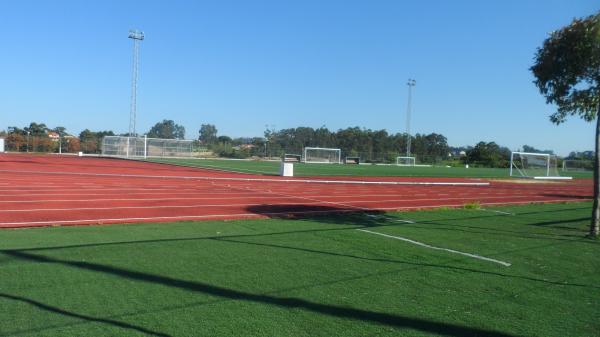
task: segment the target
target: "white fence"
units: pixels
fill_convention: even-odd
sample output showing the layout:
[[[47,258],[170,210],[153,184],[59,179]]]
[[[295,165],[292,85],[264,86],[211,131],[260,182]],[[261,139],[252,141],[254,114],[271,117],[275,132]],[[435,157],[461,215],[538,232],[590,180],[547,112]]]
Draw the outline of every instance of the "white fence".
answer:
[[[193,140],[164,139],[141,137],[111,136],[105,136],[102,142],[102,155],[107,156],[123,157],[127,158],[170,157],[191,157],[193,149]]]

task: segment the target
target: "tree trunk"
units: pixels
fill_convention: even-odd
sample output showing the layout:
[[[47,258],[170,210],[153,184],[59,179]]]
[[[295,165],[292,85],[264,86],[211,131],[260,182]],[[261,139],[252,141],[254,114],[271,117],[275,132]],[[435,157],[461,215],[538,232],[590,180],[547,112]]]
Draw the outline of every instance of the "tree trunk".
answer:
[[[594,163],[594,196],[592,218],[590,228],[590,236],[594,237],[598,237],[600,232],[600,178],[599,180],[600,158],[599,154],[600,146],[600,101],[597,108],[596,121],[595,148]]]

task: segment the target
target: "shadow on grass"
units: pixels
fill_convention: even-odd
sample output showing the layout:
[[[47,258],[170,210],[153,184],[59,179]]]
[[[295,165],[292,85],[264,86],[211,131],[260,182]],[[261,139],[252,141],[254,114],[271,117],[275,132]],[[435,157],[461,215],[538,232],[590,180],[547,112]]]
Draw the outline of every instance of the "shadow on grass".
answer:
[[[350,205],[346,206],[339,204],[332,206],[325,205],[287,204],[263,204],[261,205],[251,205],[246,207],[246,211],[271,218],[276,219],[305,219],[328,223],[365,226],[378,226],[384,224],[385,220],[380,217],[385,212],[376,210],[372,210],[356,207]]]
[[[130,270],[91,262],[73,261],[44,256],[18,251],[5,251],[4,253],[23,260],[41,263],[53,263],[112,275],[131,280],[152,283],[210,295],[222,298],[266,304],[287,308],[299,309],[329,316],[381,324],[397,328],[407,328],[437,334],[453,336],[479,336],[502,337],[515,336],[503,332],[429,320],[339,306],[317,303],[298,298],[273,296],[264,294],[254,294],[198,282],[182,280],[164,276]],[[113,324],[114,320],[105,323]],[[68,314],[63,309],[61,313]],[[68,313],[72,315],[78,314]]]
[[[37,301],[23,297],[0,292],[0,298],[3,298],[15,301],[26,303],[39,309],[66,316],[91,322],[96,322],[111,325],[119,328],[137,331],[149,335],[164,337],[171,337],[170,335],[150,330],[139,326],[110,319],[94,317],[81,314],[69,311]],[[37,331],[39,330],[34,329],[29,330],[29,332]]]

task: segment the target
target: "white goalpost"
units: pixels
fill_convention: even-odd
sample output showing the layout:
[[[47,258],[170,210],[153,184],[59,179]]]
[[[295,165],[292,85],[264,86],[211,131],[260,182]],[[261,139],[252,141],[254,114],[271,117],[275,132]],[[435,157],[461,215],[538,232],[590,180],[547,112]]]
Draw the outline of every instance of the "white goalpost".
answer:
[[[416,159],[415,157],[403,156],[398,156],[396,159],[396,165],[401,166],[415,166],[416,164]]]
[[[562,170],[563,172],[570,171],[578,171],[582,172],[587,171],[593,171],[593,161],[591,160],[580,160],[569,159],[567,160],[563,160],[562,165]]]
[[[109,156],[131,158],[145,158],[154,157],[158,158],[173,157],[192,157],[193,151],[193,140],[164,139],[141,137],[111,136],[105,136],[102,141],[102,156]]]
[[[556,155],[544,153],[512,152],[511,153],[509,175],[512,177],[517,177],[539,179],[571,179],[571,177],[564,177],[559,175],[557,164],[558,160]]]
[[[304,163],[328,163],[341,164],[341,150],[337,148],[329,148],[309,147],[305,147],[304,150]]]

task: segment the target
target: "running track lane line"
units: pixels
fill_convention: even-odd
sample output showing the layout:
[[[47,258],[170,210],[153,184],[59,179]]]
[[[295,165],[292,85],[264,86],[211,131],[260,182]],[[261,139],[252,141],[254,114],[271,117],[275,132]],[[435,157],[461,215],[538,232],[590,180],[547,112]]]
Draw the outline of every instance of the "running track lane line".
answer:
[[[475,254],[467,253],[451,249],[433,246],[417,241],[402,237],[385,234],[364,229],[356,229],[359,231],[394,239],[406,242],[423,247],[435,250],[439,250],[448,252],[486,261],[495,263],[500,264],[507,267],[511,266],[511,264],[507,262],[502,261],[486,257]]]
[[[351,212],[357,212],[360,210],[345,210],[342,209],[334,211],[299,211],[277,212],[264,213],[260,214],[252,213],[224,214],[202,215],[178,216],[146,217],[122,218],[108,218],[92,219],[70,220],[61,220],[26,222],[14,222],[0,223],[0,228],[43,226],[48,226],[66,224],[64,225],[93,224],[100,224],[104,223],[117,224],[125,222],[142,221],[149,221],[158,222],[158,220],[183,220],[204,219],[213,217],[216,218],[224,218],[233,220],[245,218],[264,218],[268,216],[278,215],[301,214],[319,214]],[[445,205],[413,206],[403,207],[395,207],[377,208],[372,210],[394,211],[409,210],[435,209],[442,207],[462,207],[462,204],[449,204]],[[532,202],[528,201],[518,201],[516,202],[486,203],[482,203],[482,205],[497,205],[520,204],[528,204]],[[545,203],[553,203],[564,202],[567,200],[561,199],[551,200],[542,201]]]
[[[308,179],[279,179],[257,178],[214,177],[202,176],[172,176],[150,175],[122,174],[97,173],[59,172],[29,171],[4,170],[0,170],[0,172],[11,173],[24,173],[44,175],[66,175],[112,177],[139,178],[177,179],[198,180],[204,180],[213,181],[217,180],[226,181],[268,182],[304,183],[340,184],[375,185],[426,185],[449,186],[489,186],[490,182],[432,182],[412,181],[408,182],[392,181],[368,181],[346,180],[330,180]]]

